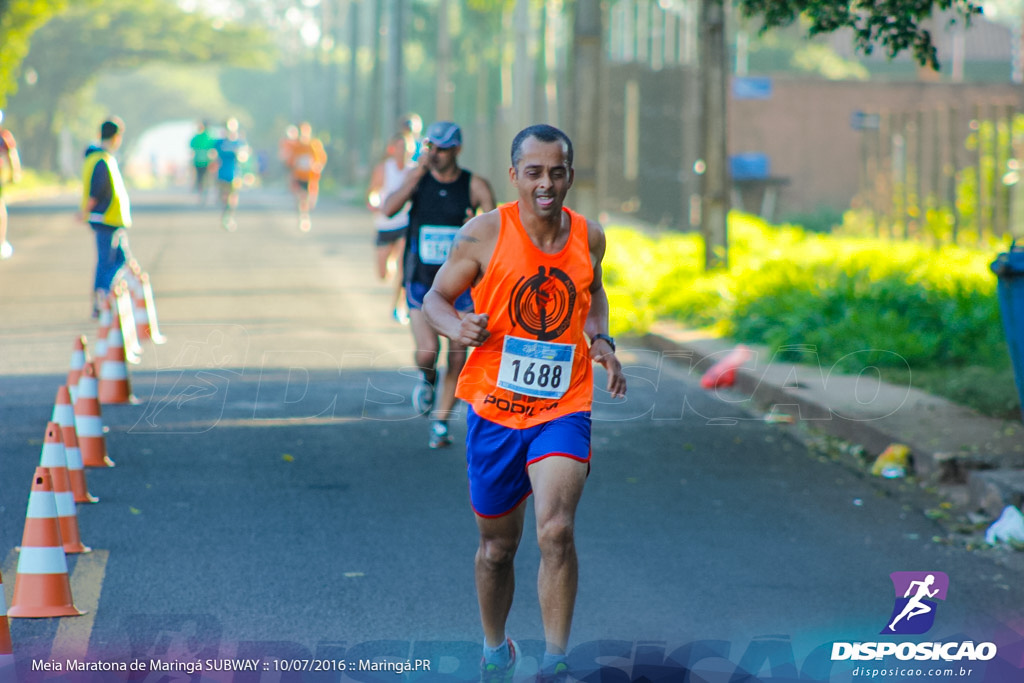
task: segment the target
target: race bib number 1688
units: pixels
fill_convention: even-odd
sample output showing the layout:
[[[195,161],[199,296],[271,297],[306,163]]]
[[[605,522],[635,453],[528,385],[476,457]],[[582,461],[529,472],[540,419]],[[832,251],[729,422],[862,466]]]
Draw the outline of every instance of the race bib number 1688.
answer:
[[[525,395],[541,398],[554,399],[561,398],[566,392],[570,384],[575,346],[568,344],[528,340],[507,336],[504,341],[497,385],[501,388]]]

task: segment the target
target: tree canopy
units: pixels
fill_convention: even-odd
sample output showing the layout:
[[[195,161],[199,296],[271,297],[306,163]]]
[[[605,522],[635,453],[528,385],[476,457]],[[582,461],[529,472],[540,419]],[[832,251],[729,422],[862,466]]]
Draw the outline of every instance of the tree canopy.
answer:
[[[0,0],[0,107],[5,106],[8,95],[17,91],[17,79],[22,61],[29,51],[30,39],[33,33],[53,16],[63,10],[67,5],[66,0]]]
[[[265,29],[259,26],[234,24],[196,12],[188,12],[165,0],[76,0],[73,4],[35,32],[23,64],[37,75],[35,84],[25,88],[11,103],[11,111],[18,115],[22,138],[30,138],[34,144],[25,146],[29,160],[47,169],[52,163],[56,127],[76,109],[68,105],[103,73],[155,63],[195,64],[244,64],[251,67],[271,66],[275,52]],[[27,0],[9,0],[16,4]]]
[[[853,30],[857,47],[866,54],[871,54],[876,45],[881,45],[890,58],[910,49],[917,62],[938,69],[937,52],[926,24],[936,10],[945,11],[952,10],[966,22],[982,12],[980,4],[969,0],[844,0],[737,0],[741,11],[746,17],[757,17],[763,20],[762,32],[794,23],[801,15],[810,21],[808,33],[812,36],[829,33],[845,28]]]

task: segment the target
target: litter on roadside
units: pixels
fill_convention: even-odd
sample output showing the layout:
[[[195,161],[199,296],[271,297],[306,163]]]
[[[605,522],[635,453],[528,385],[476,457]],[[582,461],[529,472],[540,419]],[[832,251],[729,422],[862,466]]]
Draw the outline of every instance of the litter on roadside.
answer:
[[[986,543],[991,545],[1016,543],[1024,545],[1024,515],[1016,506],[1010,505],[1005,507],[1000,516],[987,530],[985,536]]]
[[[701,386],[705,389],[711,389],[732,387],[735,383],[737,369],[749,360],[753,355],[752,351],[741,343],[705,372],[701,379]]]
[[[902,444],[894,443],[887,447],[877,458],[871,469],[871,474],[889,479],[906,477],[909,458],[909,447]]]

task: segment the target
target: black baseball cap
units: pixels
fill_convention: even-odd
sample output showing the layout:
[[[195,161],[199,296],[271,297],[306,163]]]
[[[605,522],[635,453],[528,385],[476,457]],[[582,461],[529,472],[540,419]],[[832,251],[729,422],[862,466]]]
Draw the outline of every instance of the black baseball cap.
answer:
[[[436,147],[442,149],[446,149],[460,146],[462,143],[461,128],[456,124],[449,121],[441,121],[431,124],[426,133],[426,137],[429,142]]]

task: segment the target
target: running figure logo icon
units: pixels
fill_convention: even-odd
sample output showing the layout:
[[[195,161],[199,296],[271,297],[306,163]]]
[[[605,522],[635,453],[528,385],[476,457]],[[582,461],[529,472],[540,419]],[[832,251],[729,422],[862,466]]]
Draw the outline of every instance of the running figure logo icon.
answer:
[[[944,572],[931,571],[927,572],[895,572],[890,575],[895,590],[895,601],[893,611],[888,624],[881,634],[917,635],[925,633],[933,627],[937,604],[934,600],[945,600],[949,582],[948,576]]]
[[[550,341],[556,339],[566,331],[571,323],[576,297],[576,290],[572,279],[564,272],[557,268],[547,268],[540,266],[536,275],[520,278],[514,288],[509,304],[509,312],[514,322],[540,341]]]

